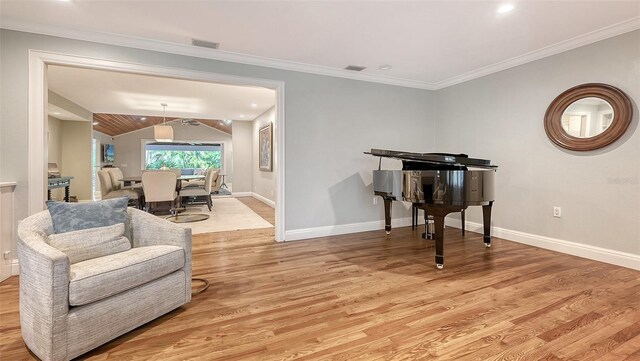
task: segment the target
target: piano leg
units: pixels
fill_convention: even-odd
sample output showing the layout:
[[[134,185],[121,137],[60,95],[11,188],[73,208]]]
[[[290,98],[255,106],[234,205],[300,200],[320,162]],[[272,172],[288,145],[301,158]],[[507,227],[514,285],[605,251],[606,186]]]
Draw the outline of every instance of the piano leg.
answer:
[[[385,222],[385,230],[386,234],[390,234],[391,230],[391,215],[392,201],[394,200],[384,197],[383,198],[384,202]]]
[[[431,206],[433,207],[424,206],[425,216],[429,215],[433,216],[434,221],[435,243],[435,261],[437,269],[443,269],[444,265],[444,227],[446,215],[453,212],[460,212],[464,207],[447,207]],[[427,234],[423,234],[423,238],[425,238]],[[426,218],[424,222],[427,222]]]
[[[412,203],[412,230],[416,228],[417,226],[418,209],[416,204],[414,203]]]
[[[442,215],[434,214],[435,241],[435,261],[437,269],[443,269],[444,265],[444,251],[443,247],[444,233],[444,219],[446,215]]]
[[[491,236],[490,232],[491,222],[491,213],[493,201],[490,201],[488,205],[486,205],[482,206],[483,212],[483,217],[484,235],[483,240],[484,238],[484,243],[486,247],[491,247]]]
[[[462,236],[466,235],[465,234],[465,210],[464,208],[461,212],[461,222]]]

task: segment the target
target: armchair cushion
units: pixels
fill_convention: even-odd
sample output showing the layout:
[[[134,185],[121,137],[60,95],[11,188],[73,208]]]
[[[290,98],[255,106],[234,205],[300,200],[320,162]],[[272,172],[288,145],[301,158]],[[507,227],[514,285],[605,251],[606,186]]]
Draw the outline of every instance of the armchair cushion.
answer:
[[[48,201],[47,203],[53,226],[54,233],[62,233],[117,224],[127,222],[128,217],[127,212],[128,197],[122,197],[102,201],[82,203],[75,203]]]
[[[185,266],[185,253],[182,248],[168,245],[158,245],[134,248],[127,251],[70,265],[69,301],[69,305],[76,306],[88,304],[136,287],[171,273]]]
[[[119,223],[114,225],[87,229],[56,234],[52,234],[47,237],[50,245],[66,254],[71,264],[73,264],[87,260],[126,251],[131,248],[131,244],[129,240],[123,236],[125,229],[124,223]]]

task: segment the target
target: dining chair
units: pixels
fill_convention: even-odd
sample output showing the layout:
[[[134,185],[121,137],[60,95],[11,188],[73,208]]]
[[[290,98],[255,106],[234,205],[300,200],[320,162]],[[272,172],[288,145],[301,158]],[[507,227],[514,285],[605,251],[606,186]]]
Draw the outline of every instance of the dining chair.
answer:
[[[143,197],[141,193],[135,190],[131,189],[122,189],[114,190],[110,174],[107,170],[97,170],[98,179],[100,184],[101,196],[102,200],[107,199],[117,198],[121,197],[126,196],[131,200],[136,202],[136,206],[141,210],[143,204],[142,199]]]
[[[153,171],[151,172],[144,172],[142,175],[142,182],[145,200],[145,210],[151,212],[153,204],[171,202],[170,211],[175,210],[175,202],[178,195],[176,191],[177,176],[175,172],[169,171]]]
[[[204,184],[202,187],[194,186],[182,187],[184,188],[180,189],[179,196],[182,200],[183,197],[193,197],[204,196],[209,210],[210,212],[212,208],[211,192],[214,182],[213,178],[218,172],[211,168],[206,170]]]
[[[128,186],[124,186],[123,181],[122,181],[124,177],[123,173],[121,169],[117,167],[111,167],[109,168],[105,168],[111,178],[111,182],[112,184],[113,190],[130,189],[134,190],[139,193],[140,197],[142,197],[142,184],[135,184]]]
[[[222,178],[220,175],[220,168],[208,168],[205,172],[205,178],[208,171],[209,172],[213,172],[212,177],[211,193],[218,193],[221,187],[222,183]],[[192,180],[185,182],[183,181],[183,188],[188,187],[204,187],[205,183],[205,179],[194,179],[196,180]]]

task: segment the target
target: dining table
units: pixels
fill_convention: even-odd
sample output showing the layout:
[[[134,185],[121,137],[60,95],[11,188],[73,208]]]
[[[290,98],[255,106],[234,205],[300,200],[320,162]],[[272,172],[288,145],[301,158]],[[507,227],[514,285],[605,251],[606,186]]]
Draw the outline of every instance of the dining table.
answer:
[[[181,175],[181,176],[177,178],[178,186],[179,190],[182,186],[182,182],[185,181],[196,180],[200,180],[205,179],[205,175],[204,174],[202,175]],[[136,176],[130,176],[124,177],[120,180],[123,182],[124,186],[130,186],[137,183],[141,183],[142,181],[142,177],[143,176],[140,175]]]

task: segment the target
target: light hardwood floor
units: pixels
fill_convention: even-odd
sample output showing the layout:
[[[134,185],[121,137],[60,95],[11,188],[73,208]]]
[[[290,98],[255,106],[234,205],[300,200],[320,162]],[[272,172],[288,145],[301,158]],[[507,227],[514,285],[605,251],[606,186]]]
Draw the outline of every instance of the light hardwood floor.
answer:
[[[552,252],[494,238],[493,247],[485,250],[480,234],[468,233],[463,239],[457,229],[447,228],[445,235],[445,270],[435,269],[433,242],[420,240],[419,231],[408,228],[394,229],[390,237],[379,231],[279,244],[273,243],[273,228],[193,236],[193,275],[210,279],[211,287],[188,304],[85,355],[82,359],[172,360],[477,360],[640,360],[640,272]],[[0,284],[0,333],[0,359],[5,360],[32,359],[20,338],[17,276]]]

